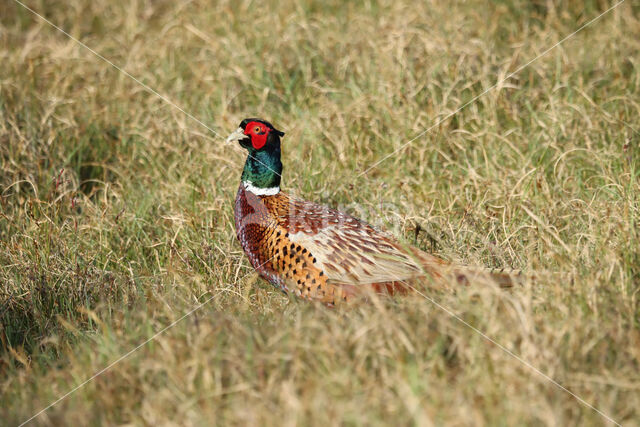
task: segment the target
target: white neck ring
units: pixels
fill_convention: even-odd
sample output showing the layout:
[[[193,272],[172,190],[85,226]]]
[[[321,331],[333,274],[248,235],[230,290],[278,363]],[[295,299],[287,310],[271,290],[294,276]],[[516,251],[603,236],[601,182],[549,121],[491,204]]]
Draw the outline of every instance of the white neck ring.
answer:
[[[281,191],[279,186],[274,187],[266,188],[255,187],[251,181],[243,181],[242,184],[246,191],[248,191],[256,195],[263,196],[270,196],[278,194]]]

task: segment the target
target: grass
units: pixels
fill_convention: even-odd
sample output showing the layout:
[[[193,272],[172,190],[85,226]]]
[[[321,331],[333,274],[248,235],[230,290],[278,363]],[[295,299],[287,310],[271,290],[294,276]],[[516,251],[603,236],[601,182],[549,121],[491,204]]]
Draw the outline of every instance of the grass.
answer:
[[[28,1],[30,6],[225,136],[246,116],[264,117],[284,131],[284,185],[295,194],[352,211],[392,230],[399,238],[444,257],[481,265],[520,268],[536,274],[535,284],[508,292],[474,287],[453,292],[429,291],[425,294],[622,424],[640,423],[640,162],[640,63],[640,8],[628,1],[360,178],[357,174],[614,4],[604,1],[393,2],[389,1],[327,2],[95,2],[73,0],[65,2]],[[36,424],[304,424],[599,425],[607,421],[427,300],[417,295],[335,310],[291,300],[255,276],[235,239],[231,209],[244,157],[239,147],[232,147],[10,0],[0,15],[0,418],[9,425],[22,422],[201,303],[202,307],[35,419]]]

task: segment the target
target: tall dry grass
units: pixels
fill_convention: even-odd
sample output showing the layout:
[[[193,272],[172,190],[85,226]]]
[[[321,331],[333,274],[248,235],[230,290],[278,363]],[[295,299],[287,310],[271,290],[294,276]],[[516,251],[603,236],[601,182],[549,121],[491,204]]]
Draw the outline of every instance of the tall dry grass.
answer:
[[[284,186],[300,196],[357,212],[425,250],[472,264],[513,267],[536,273],[535,284],[508,292],[472,287],[452,293],[426,290],[426,296],[515,353],[618,422],[634,425],[640,421],[640,307],[639,180],[640,9],[627,2],[359,179],[357,174],[614,4],[606,1],[390,2],[234,2],[172,1],[96,2],[73,0],[66,2],[27,1],[28,5],[225,136],[245,116],[263,116],[284,130]],[[9,0],[0,5],[0,409],[2,423],[19,424],[206,300],[205,305],[35,419],[37,424],[304,424],[599,425],[607,421],[428,300],[417,295],[335,310],[290,300],[254,275],[234,238],[231,207],[244,155],[15,3]]]

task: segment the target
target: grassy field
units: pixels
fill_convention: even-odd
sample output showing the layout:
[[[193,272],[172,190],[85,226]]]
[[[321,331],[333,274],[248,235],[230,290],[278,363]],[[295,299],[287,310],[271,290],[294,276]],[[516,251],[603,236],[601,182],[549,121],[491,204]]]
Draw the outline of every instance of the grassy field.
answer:
[[[216,136],[11,0],[0,4],[0,424],[17,425],[198,306],[197,310],[33,420],[41,425],[205,425],[209,424],[302,425],[602,425],[607,420],[462,323],[463,319],[621,424],[640,424],[640,6],[629,0],[361,177],[359,173],[613,5],[607,1],[462,1],[458,2],[336,1],[60,1],[28,0],[28,5],[220,133]],[[393,231],[400,239],[446,258],[471,264],[517,268],[536,275],[535,281],[511,292],[482,287],[435,291],[334,310],[290,299],[256,276],[235,239],[232,205],[245,155],[239,147],[226,145],[223,139],[246,116],[264,117],[285,132],[283,184],[293,194],[353,212]]]

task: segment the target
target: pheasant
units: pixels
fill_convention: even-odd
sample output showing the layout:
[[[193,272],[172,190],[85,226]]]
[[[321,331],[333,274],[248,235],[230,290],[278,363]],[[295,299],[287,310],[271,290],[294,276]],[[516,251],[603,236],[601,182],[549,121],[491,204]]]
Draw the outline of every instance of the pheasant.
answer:
[[[248,117],[241,122],[239,128],[227,138],[227,142],[236,142],[248,151],[235,202],[234,213],[237,238],[254,269],[265,279],[286,293],[332,305],[374,292],[388,294],[405,293],[414,287],[410,283],[429,281],[445,283],[468,283],[478,281],[492,282],[504,287],[512,286],[518,273],[475,268],[454,264],[410,246],[401,244],[391,236],[352,216],[325,206],[293,197],[281,190],[281,138],[285,135],[267,121]]]

